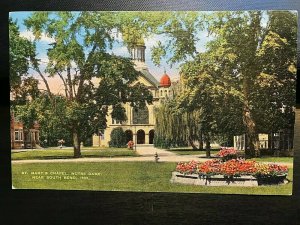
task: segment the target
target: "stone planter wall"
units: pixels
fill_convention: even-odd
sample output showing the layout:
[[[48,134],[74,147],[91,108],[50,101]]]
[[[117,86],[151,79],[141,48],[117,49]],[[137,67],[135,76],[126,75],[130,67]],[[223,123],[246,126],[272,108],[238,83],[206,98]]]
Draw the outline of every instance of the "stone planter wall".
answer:
[[[172,172],[171,183],[177,183],[191,185],[212,186],[257,186],[263,184],[253,176],[244,176],[231,178],[224,178],[224,176],[220,175],[214,175],[210,177],[201,177],[197,174],[192,174],[184,175],[178,172]],[[281,183],[287,183],[287,182],[284,178]]]

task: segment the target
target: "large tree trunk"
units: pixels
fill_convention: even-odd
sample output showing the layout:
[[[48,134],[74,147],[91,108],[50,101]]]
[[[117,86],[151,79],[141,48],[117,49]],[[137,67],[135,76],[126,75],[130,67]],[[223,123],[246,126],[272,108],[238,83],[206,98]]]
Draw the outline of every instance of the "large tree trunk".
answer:
[[[199,142],[199,150],[201,150],[202,152],[203,148],[203,142],[202,131],[200,131],[200,134],[198,142]]]
[[[210,145],[210,141],[206,141],[206,157],[209,158],[211,157],[210,150],[211,149]]]
[[[73,137],[74,153],[74,158],[79,158],[81,157],[80,142],[78,133],[75,128],[74,130],[73,128]]]
[[[245,151],[246,156],[251,157],[258,157],[260,156],[259,145],[258,135],[256,131],[256,125],[251,115],[248,102],[247,99],[244,103],[243,116],[243,120],[246,127],[247,137],[247,143]]]
[[[210,158],[211,156],[210,152],[211,148],[210,143],[210,138],[208,133],[205,138],[206,139],[205,144],[206,142],[206,158]]]
[[[248,56],[244,59],[248,61],[244,64],[243,77],[243,92],[244,98],[243,117],[243,121],[246,127],[246,135],[248,138],[248,145],[245,150],[246,156],[255,157],[253,156],[260,157],[259,145],[258,134],[256,130],[256,125],[252,115],[250,104],[250,95],[251,91],[255,88],[254,83],[255,78],[259,71],[259,67],[257,66],[256,57],[257,50],[259,46],[260,40],[260,34],[261,30],[260,23],[261,12],[251,12],[250,14],[251,20],[249,28],[252,30],[248,35]]]

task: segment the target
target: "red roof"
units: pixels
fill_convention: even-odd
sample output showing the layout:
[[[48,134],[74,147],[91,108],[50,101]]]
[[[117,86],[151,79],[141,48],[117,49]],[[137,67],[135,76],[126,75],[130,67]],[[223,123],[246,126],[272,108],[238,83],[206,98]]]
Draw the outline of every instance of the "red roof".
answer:
[[[160,81],[160,86],[165,87],[170,87],[171,85],[171,81],[169,76],[165,73],[161,78]]]

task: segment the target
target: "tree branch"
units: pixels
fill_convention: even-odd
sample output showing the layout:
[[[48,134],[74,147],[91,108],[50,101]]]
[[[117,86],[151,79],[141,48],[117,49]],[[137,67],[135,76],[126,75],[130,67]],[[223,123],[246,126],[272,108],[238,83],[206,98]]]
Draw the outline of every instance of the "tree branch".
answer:
[[[53,98],[49,85],[45,77],[40,70],[38,66],[37,66],[33,68],[38,72],[38,73],[42,79],[46,87],[48,94],[50,98],[51,101]]]
[[[74,96],[73,95],[73,89],[71,76],[70,67],[68,67],[67,70],[67,78],[69,89],[69,94],[70,94],[69,96],[70,100],[73,100]]]
[[[68,97],[68,88],[66,82],[61,73],[57,71],[57,73],[63,82],[65,89],[65,93],[67,99]]]

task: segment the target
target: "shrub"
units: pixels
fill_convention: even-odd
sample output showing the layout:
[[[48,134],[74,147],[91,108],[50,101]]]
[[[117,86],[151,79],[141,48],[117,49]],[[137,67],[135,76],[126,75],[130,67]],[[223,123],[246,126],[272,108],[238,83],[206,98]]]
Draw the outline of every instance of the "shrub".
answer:
[[[154,137],[154,147],[159,148],[165,149],[169,149],[171,146],[171,144],[170,140],[167,139],[158,135],[155,132]]]
[[[126,147],[126,135],[122,128],[118,127],[120,128],[114,128],[111,133],[111,140],[109,142],[109,147],[118,147],[116,148]]]

